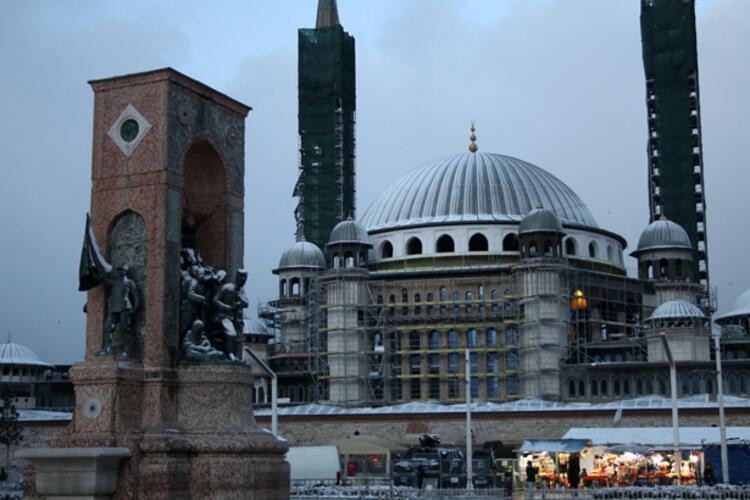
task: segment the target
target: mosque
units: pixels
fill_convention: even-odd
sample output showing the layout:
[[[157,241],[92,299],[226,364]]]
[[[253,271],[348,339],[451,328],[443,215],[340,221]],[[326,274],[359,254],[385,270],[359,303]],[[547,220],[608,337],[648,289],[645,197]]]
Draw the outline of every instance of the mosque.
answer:
[[[716,358],[719,352],[724,364],[724,391],[737,395],[748,393],[750,292],[743,295],[731,311],[713,320],[705,242],[705,207],[700,150],[691,144],[690,183],[696,202],[689,207],[690,231],[664,214],[685,218],[679,201],[670,200],[670,176],[681,175],[669,166],[669,152],[681,148],[649,139],[649,187],[652,221],[645,227],[634,250],[625,256],[627,241],[615,232],[600,226],[581,198],[553,174],[524,160],[481,150],[472,124],[467,151],[424,164],[396,181],[356,219],[342,215],[340,200],[353,198],[340,193],[315,201],[337,205],[328,240],[320,243],[320,223],[312,238],[306,238],[304,221],[325,212],[300,194],[297,241],[284,252],[274,273],[278,276],[278,297],[258,314],[277,338],[268,347],[268,358],[279,379],[280,398],[290,403],[328,402],[346,406],[379,406],[418,401],[463,402],[468,397],[497,403],[530,398],[567,402],[592,402],[670,394],[669,359],[677,364],[679,396],[717,393]],[[328,148],[340,153],[330,161],[333,179],[346,170],[340,152],[354,150],[340,124],[353,121],[354,103],[333,95],[328,111],[310,97],[312,85],[342,90],[347,96],[353,91],[353,40],[339,24],[335,1],[319,1],[316,30],[300,30],[300,60],[310,60],[304,41],[315,38],[314,51],[345,42],[332,66],[343,70],[300,68],[301,167],[297,193],[319,172]],[[644,48],[650,137],[660,137],[660,124],[673,121],[674,116],[659,115],[660,67],[652,68]],[[686,112],[691,118],[687,141],[698,134],[696,65],[685,82]],[[650,23],[668,13],[663,2],[643,2],[642,21],[645,48]],[[637,262],[637,276],[628,276],[625,261],[632,256]],[[329,144],[309,138],[311,129],[329,138]],[[328,136],[320,116],[332,115]],[[314,115],[319,123],[303,125],[305,115]],[[655,5],[662,11],[643,14]]]

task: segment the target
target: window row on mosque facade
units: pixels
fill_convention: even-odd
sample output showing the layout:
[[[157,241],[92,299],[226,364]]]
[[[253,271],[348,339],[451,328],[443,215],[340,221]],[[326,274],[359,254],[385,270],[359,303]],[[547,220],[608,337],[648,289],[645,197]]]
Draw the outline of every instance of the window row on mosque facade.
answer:
[[[669,376],[660,375],[636,375],[624,376],[608,375],[606,376],[591,376],[567,379],[567,397],[571,399],[591,399],[632,398],[650,395],[671,396]],[[715,394],[717,389],[716,382],[716,377],[714,373],[691,373],[678,376],[678,397],[703,394]],[[750,377],[747,372],[724,374],[724,390],[726,394],[747,395]]]
[[[465,243],[465,248],[458,248],[454,238],[448,234],[442,234],[435,238],[430,251],[424,241],[428,238],[417,236],[412,236],[407,239],[401,252],[397,252],[393,242],[389,239],[384,240],[378,245],[377,258],[382,259],[390,259],[402,256],[406,257],[427,254],[448,254],[452,253],[497,251],[504,252],[517,252],[521,251],[518,235],[514,233],[510,233],[503,236],[497,249],[491,247],[490,243],[492,240],[482,233],[478,232],[471,235]],[[591,259],[605,260],[613,264],[622,266],[623,262],[621,248],[612,243],[599,241],[581,235],[564,237],[565,256],[576,257],[587,257]],[[543,254],[552,246],[552,241],[547,242],[540,242],[534,245],[534,254]],[[582,242],[578,239],[589,240]]]
[[[474,290],[452,290],[450,293],[446,287],[440,287],[437,293],[428,292],[423,295],[417,292],[411,295],[409,289],[402,288],[400,295],[392,294],[388,295],[387,313],[392,316],[399,315],[403,316],[410,315],[418,316],[425,315],[445,315],[497,313],[502,312],[506,317],[516,313],[512,306],[511,302],[504,300],[510,293],[510,289],[504,289],[503,298],[497,289],[491,289],[487,295],[484,285],[480,285]],[[384,297],[380,294],[377,298],[378,304],[384,304]]]
[[[464,375],[451,377],[425,376],[416,378],[400,379],[391,379],[386,385],[387,392],[386,397],[390,402],[400,402],[414,400],[465,401],[466,397],[466,381]],[[505,376],[471,376],[469,382],[472,399],[493,400],[497,401],[521,397],[520,392],[520,380],[517,373]]]

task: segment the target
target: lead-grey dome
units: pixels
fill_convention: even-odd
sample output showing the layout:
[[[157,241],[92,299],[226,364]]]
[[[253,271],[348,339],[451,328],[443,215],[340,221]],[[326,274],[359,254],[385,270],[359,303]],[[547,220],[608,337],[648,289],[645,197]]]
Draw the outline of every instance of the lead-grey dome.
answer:
[[[430,163],[404,176],[388,188],[383,195],[374,201],[360,219],[362,224],[370,231],[375,231],[423,225],[465,222],[518,222],[530,211],[540,204],[552,211],[562,222],[590,227],[598,228],[596,221],[581,199],[566,185],[552,174],[530,163],[508,156],[493,153],[467,152]]]
[[[329,245],[345,243],[355,243],[372,246],[369,236],[365,227],[360,222],[349,219],[340,222],[335,226],[331,232],[328,244]]]
[[[672,300],[659,305],[648,319],[650,321],[665,319],[696,318],[706,318],[705,314],[695,305],[684,300]]]
[[[559,218],[549,209],[540,207],[529,212],[520,222],[518,231],[519,235],[534,232],[550,232],[563,233],[562,225]]]
[[[750,316],[750,289],[748,289],[739,296],[734,302],[730,310],[727,312],[717,316],[714,319],[719,322],[733,318],[745,316]]]
[[[661,219],[651,222],[644,230],[640,236],[637,247],[636,252],[653,249],[666,248],[683,248],[692,249],[692,245],[686,231],[678,224],[667,219]]]
[[[326,266],[326,261],[323,252],[314,244],[304,240],[296,242],[282,254],[279,264],[278,269],[303,268],[324,269]]]
[[[43,361],[30,349],[22,345],[13,343],[9,341],[9,342],[0,345],[0,365],[33,366],[52,367],[53,365]]]

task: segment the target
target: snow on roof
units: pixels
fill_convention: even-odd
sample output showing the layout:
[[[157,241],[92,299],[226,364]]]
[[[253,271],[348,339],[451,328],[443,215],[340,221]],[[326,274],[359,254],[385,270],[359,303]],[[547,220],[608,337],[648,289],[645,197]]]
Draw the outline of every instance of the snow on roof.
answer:
[[[537,399],[526,399],[503,403],[496,403],[484,401],[472,402],[471,411],[475,413],[536,411],[588,411],[630,409],[671,409],[671,399],[660,396],[652,395],[633,399],[598,403],[568,403],[548,401]],[[284,416],[354,415],[419,414],[436,413],[440,414],[453,413],[462,414],[466,412],[466,404],[447,405],[429,401],[418,401],[389,406],[349,408],[332,404],[323,404],[313,403],[296,406],[282,407],[278,409],[278,414]],[[680,408],[717,408],[717,403],[704,394],[680,398],[678,404]],[[730,396],[724,396],[725,407],[750,407],[750,399]],[[270,416],[271,409],[256,409],[255,416]]]
[[[54,365],[42,361],[32,350],[25,346],[11,342],[9,339],[8,343],[0,344],[0,365],[33,366],[53,367]]]
[[[593,445],[600,445],[605,446],[617,444],[634,443],[648,446],[652,448],[660,448],[671,449],[674,443],[672,427],[613,427],[609,428],[570,428],[562,439],[590,439]],[[679,427],[679,433],[680,447],[699,447],[707,443],[716,443],[720,441],[720,427]],[[750,427],[726,427],[727,440],[740,440],[745,441],[750,440]]]
[[[72,418],[72,412],[55,411],[31,409],[18,409],[19,417],[19,422],[48,422],[52,421],[69,422]]]

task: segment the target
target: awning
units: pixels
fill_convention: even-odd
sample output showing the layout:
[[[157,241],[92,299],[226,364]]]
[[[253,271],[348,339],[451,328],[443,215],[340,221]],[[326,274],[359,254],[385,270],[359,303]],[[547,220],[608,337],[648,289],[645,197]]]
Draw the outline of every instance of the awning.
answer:
[[[530,440],[525,440],[522,445],[518,450],[520,452],[553,452],[551,453],[565,452],[569,453],[574,452],[579,452],[586,447],[591,445],[591,441],[587,439],[532,439]]]

